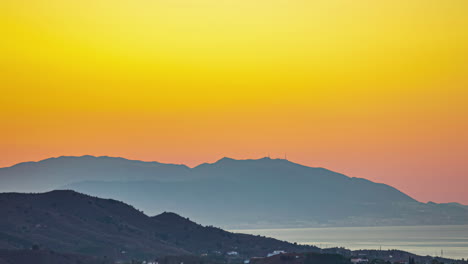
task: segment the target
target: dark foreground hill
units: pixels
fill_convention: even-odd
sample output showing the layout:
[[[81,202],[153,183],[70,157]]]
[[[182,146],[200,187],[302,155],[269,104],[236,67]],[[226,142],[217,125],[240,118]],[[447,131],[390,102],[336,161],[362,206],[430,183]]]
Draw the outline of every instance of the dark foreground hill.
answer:
[[[59,253],[49,250],[8,250],[0,249],[0,264],[112,264],[115,262],[110,259],[102,257],[93,257],[74,254]]]
[[[366,226],[468,224],[468,207],[454,203],[445,204],[421,203],[392,187],[359,178],[352,178],[326,169],[303,166],[283,159],[236,160],[224,158],[212,164],[203,164],[193,168],[182,165],[165,164],[154,162],[133,161],[120,158],[83,156],[53,158],[38,162],[30,162],[0,169],[0,191],[40,192],[63,188],[93,195],[121,200],[143,210],[149,214],[158,214],[165,211],[177,212],[196,221],[232,229],[280,227],[345,226]]]
[[[286,253],[284,254],[280,254],[265,258],[255,258],[250,261],[250,264],[351,264],[350,259],[338,254],[331,254],[309,253]]]
[[[213,227],[205,227],[172,213],[166,213],[153,217],[148,216],[128,205],[114,200],[97,198],[70,191],[55,191],[41,194],[30,194],[8,193],[0,194],[0,211],[3,215],[0,219],[0,248],[9,249],[21,249],[30,248],[34,245],[59,251],[121,259],[137,257],[149,259],[164,255],[217,254],[223,255],[230,251],[236,251],[241,257],[262,256],[274,250],[280,249],[290,251],[317,251],[315,247],[297,245],[273,239],[256,236],[232,233]]]

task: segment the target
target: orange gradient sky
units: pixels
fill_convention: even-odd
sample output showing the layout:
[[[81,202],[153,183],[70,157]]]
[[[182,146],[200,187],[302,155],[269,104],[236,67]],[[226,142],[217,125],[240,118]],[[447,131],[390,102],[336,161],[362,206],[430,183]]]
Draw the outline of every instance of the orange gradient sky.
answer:
[[[286,152],[290,160],[307,165],[324,167],[346,174],[392,185],[421,201],[451,202],[456,201],[468,204],[468,22],[468,0],[317,0],[86,0],[74,1],[52,0],[2,0],[0,4],[0,166],[61,155],[104,155],[194,165],[204,162],[212,162],[224,156],[236,158],[283,157]]]

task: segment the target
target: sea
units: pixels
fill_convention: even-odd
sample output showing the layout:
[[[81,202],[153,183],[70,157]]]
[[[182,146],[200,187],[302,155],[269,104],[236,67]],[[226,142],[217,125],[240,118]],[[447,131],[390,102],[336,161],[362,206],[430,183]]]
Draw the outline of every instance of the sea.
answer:
[[[231,230],[232,232],[243,233],[266,236],[295,243],[313,245],[323,248],[338,247],[344,247],[352,250],[363,249],[397,249],[407,251],[418,255],[441,256],[456,259],[468,259],[468,225],[452,225],[448,226],[402,226],[380,227],[344,227],[310,228],[268,229]]]

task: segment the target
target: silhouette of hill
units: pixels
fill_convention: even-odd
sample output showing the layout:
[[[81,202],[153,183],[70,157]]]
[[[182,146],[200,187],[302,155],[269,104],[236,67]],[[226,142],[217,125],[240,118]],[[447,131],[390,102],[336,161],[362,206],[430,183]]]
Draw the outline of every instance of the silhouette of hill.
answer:
[[[214,163],[200,165],[194,168],[180,165],[135,161],[120,158],[84,156],[53,158],[38,162],[23,163],[7,168],[0,169],[0,191],[42,192],[57,189],[71,189],[88,194],[117,199],[132,204],[150,214],[157,214],[166,211],[178,212],[197,221],[233,229],[244,228],[335,226],[414,225],[468,224],[468,207],[454,203],[447,204],[421,203],[390,186],[359,178],[353,178],[322,168],[308,167],[282,159],[265,158],[254,160],[239,160],[224,158]]]
[[[235,251],[244,256],[263,256],[275,249],[281,249],[289,251],[316,251],[317,247],[307,246],[300,246],[270,238],[228,232],[218,228],[210,226],[206,227],[195,223],[174,213],[163,213],[151,218],[157,222],[158,229],[161,230],[160,237],[166,241],[177,245],[189,251],[200,254],[209,253],[210,250],[222,252]]]
[[[224,254],[229,251],[236,251],[242,256],[264,255],[271,251],[279,248],[294,251],[315,251],[316,247],[306,246],[300,246],[274,239],[255,236],[231,233],[214,227],[204,227],[172,213],[166,213],[153,217],[148,216],[128,205],[114,200],[97,198],[85,195],[72,191],[53,191],[48,193],[36,194],[30,194],[8,193],[0,194],[0,210],[4,216],[0,218],[0,248],[9,249],[24,249],[36,245],[58,251],[97,256],[105,256],[117,259],[137,257],[142,258],[153,258],[157,256],[171,255],[208,254],[215,252],[219,254]]]
[[[6,250],[0,249],[0,264],[27,264],[31,263],[38,264],[111,264],[116,263],[108,258],[101,257],[101,258],[96,257],[92,257],[74,254],[57,253],[53,251],[47,250]]]

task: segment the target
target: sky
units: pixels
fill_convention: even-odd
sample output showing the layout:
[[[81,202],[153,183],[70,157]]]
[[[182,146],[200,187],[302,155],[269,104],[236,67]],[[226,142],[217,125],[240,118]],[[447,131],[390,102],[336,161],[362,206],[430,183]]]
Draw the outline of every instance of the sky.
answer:
[[[0,8],[0,167],[64,155],[109,155],[144,160],[186,164],[190,166],[214,161],[225,156],[236,158],[284,157],[305,165],[323,167],[355,177],[361,177],[391,185],[421,201],[468,203],[468,103],[468,0],[316,0],[86,0],[74,1],[52,0],[1,0]]]

